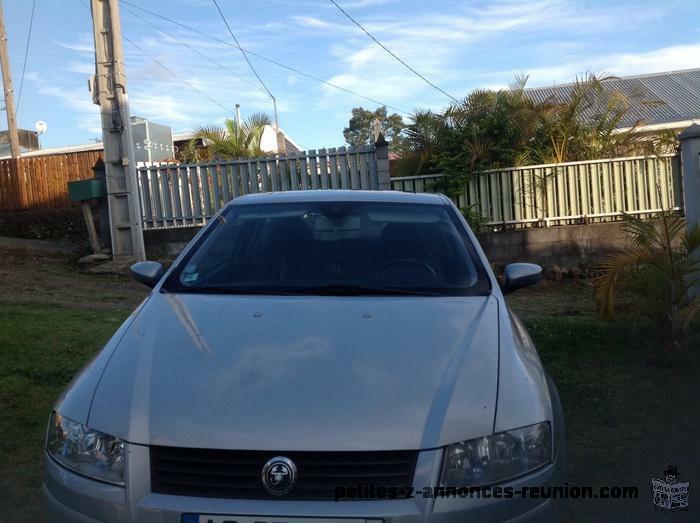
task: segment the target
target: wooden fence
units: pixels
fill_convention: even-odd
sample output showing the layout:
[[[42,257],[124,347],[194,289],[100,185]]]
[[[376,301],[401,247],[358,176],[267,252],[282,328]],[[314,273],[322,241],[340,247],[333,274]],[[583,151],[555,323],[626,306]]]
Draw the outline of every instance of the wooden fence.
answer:
[[[663,209],[681,210],[682,206],[682,191],[680,161],[677,155],[621,158],[559,164],[529,166],[486,171],[469,179],[453,198],[460,208],[470,208],[484,219],[487,225],[513,227],[540,225],[556,225],[617,220],[623,212],[647,217]],[[441,174],[422,176],[392,178],[392,189],[413,192],[445,192],[445,177]]]
[[[17,159],[0,159],[0,211],[31,209],[69,208],[74,204],[68,199],[67,182],[84,179],[95,177],[92,167],[102,155],[102,150],[61,154],[25,156]]]
[[[188,165],[182,164],[146,165],[139,167],[139,192],[144,229],[190,226],[202,224],[233,198],[249,193],[315,189],[358,189],[379,190],[379,185],[374,146],[356,148],[345,147],[307,151],[290,155]]]

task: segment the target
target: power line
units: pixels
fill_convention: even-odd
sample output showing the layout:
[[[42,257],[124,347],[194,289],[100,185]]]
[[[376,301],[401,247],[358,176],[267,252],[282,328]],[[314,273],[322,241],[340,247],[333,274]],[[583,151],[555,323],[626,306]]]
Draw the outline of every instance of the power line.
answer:
[[[173,71],[158,60],[149,54],[126,36],[122,35],[123,39],[126,41],[168,73],[188,86],[193,90],[224,110],[230,112],[231,110],[199,89],[191,83],[178,75]]]
[[[251,62],[246,53],[240,45],[227,20],[217,1],[218,0],[212,0],[236,45],[236,46],[241,52],[248,65],[260,83],[272,100],[274,111],[275,128],[279,129],[278,122],[276,99],[258,73]]]
[[[217,0],[212,0],[229,32],[235,43],[237,48],[240,50],[248,65],[256,77],[269,96],[274,99],[274,97],[260,76],[255,69],[248,57],[245,50],[241,47],[227,20],[218,3]]]
[[[139,18],[139,20],[149,25],[156,30],[164,34],[181,45],[187,48],[225,71],[256,89],[264,93],[266,93],[264,89],[245,78],[223,64],[213,59],[207,55],[184,41],[165,31],[146,19]],[[138,15],[132,10],[126,6],[126,10],[134,16],[138,18]]]
[[[401,113],[406,114],[412,114],[409,112],[377,100],[366,96],[317,77],[247,49],[243,49],[247,54],[261,59],[299,75],[352,95],[378,105],[382,105]],[[121,0],[121,3],[178,26],[197,34],[231,47],[237,47],[233,44],[170,18],[132,3],[126,0]]]
[[[25,49],[25,53],[21,76],[16,106],[16,110],[18,113],[21,101],[23,86],[28,57],[31,36],[35,11],[36,0],[33,0],[28,31],[27,39]]]
[[[366,34],[370,38],[390,55],[410,71],[416,75],[429,85],[451,99],[455,102],[459,101],[454,97],[432,82],[409,65],[389,49],[370,33],[334,0],[330,0],[343,14]]]
[[[230,112],[231,110],[199,89],[191,83],[181,77],[154,57],[152,56],[130,39],[122,34],[122,38],[130,44],[145,56],[171,75],[185,84],[193,90],[227,112]],[[87,4],[87,0],[80,0],[86,8],[91,9],[91,7]]]

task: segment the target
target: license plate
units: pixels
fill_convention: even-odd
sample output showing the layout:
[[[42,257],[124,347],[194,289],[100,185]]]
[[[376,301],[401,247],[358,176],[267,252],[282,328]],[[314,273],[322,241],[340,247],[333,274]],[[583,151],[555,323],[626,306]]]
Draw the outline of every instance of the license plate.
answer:
[[[181,523],[382,523],[381,519],[371,519],[371,520],[352,518],[311,518],[264,516],[246,516],[224,515],[188,514],[182,514]]]

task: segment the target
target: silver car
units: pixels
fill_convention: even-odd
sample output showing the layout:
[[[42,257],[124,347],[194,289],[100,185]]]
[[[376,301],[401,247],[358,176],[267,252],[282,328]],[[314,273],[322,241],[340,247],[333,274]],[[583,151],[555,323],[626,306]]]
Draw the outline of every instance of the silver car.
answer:
[[[245,196],[234,200],[203,228],[166,272],[155,262],[138,263],[131,269],[136,278],[154,289],[60,397],[49,419],[46,444],[44,494],[49,516],[56,521],[92,522],[255,523],[498,521],[528,521],[548,518],[556,503],[539,487],[564,485],[565,447],[561,401],[522,323],[505,304],[504,294],[538,281],[542,269],[534,264],[508,265],[501,287],[460,211],[445,196],[373,191],[297,191]]]

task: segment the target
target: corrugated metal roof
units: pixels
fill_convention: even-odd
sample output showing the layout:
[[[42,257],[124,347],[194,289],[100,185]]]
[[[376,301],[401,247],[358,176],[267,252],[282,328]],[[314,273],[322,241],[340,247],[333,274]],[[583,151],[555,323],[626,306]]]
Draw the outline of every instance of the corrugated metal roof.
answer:
[[[690,120],[700,118],[700,68],[694,69],[615,78],[603,81],[603,89],[607,92],[620,91],[633,101],[662,101],[659,105],[634,104],[625,116],[619,127],[631,127],[640,121],[646,124],[659,124]],[[564,101],[570,97],[574,88],[574,84],[561,84],[563,85],[526,89],[525,94],[535,102]],[[602,106],[594,104],[584,112],[584,117],[591,118],[602,111]]]

